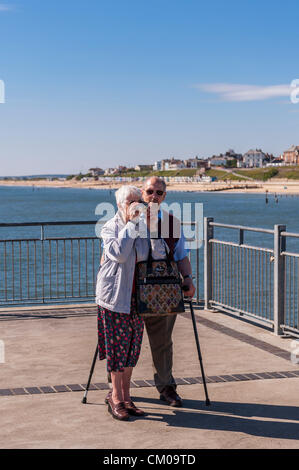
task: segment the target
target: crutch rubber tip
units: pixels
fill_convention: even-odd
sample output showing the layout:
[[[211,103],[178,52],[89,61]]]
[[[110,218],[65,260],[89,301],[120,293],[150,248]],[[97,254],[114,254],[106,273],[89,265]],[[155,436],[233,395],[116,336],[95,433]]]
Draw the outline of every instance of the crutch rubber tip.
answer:
[[[210,406],[211,404],[210,400],[208,398],[206,401],[206,406]]]
[[[84,404],[88,403],[87,402],[87,401],[86,397],[83,397],[82,402]]]

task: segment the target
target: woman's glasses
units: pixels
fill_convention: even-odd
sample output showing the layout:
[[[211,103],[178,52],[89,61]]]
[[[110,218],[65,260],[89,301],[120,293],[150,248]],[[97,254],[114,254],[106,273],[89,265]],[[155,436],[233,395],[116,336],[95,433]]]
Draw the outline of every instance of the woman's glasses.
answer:
[[[155,192],[158,196],[162,196],[164,193],[164,191],[163,190],[159,190],[147,189],[146,191],[147,195],[151,195]]]

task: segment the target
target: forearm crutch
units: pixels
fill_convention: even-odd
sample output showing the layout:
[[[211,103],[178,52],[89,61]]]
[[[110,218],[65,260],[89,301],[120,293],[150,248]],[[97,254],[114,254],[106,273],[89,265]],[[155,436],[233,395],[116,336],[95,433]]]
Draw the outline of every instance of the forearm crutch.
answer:
[[[203,382],[204,389],[206,398],[206,406],[212,405],[211,404],[208,395],[207,387],[205,377],[202,359],[196,324],[194,312],[192,303],[192,299],[189,299],[185,298],[184,300],[189,303],[191,315],[193,326],[196,343],[200,365]],[[83,405],[87,403],[87,395],[92,377],[98,353],[98,342],[97,344],[92,364],[89,376],[84,395],[82,401]]]
[[[89,376],[85,391],[84,396],[81,403],[86,404],[87,400],[87,395],[89,388],[92,377],[94,370],[95,365],[98,353],[98,341],[97,344],[93,360]]]
[[[211,404],[210,400],[209,400],[206,382],[204,371],[202,358],[201,354],[199,341],[194,312],[192,302],[192,298],[185,298],[184,300],[189,303],[191,315],[193,326],[196,343],[198,354],[198,356],[200,364],[201,372],[203,383],[206,399],[206,406],[210,406]]]

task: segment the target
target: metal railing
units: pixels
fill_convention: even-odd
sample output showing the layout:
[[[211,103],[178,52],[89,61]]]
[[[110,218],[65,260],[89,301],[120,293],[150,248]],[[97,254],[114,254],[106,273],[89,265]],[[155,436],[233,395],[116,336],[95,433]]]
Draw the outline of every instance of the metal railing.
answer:
[[[71,221],[69,222],[49,222],[0,224],[0,229],[17,230],[22,229],[23,233],[20,238],[10,237],[0,239],[0,307],[21,305],[66,303],[95,301],[96,278],[102,254],[102,240],[91,233],[83,234],[78,233],[85,226],[89,232],[95,233],[94,227],[98,221]],[[189,258],[194,267],[197,303],[199,299],[199,273],[200,269],[198,244],[197,249],[189,252]],[[58,236],[49,236],[46,232],[46,228],[59,228],[62,233]],[[40,236],[26,237],[28,229],[39,230]],[[191,225],[197,227],[197,223],[186,222],[182,223]],[[67,226],[71,231],[70,235],[65,234]],[[191,237],[186,241],[193,241]]]
[[[253,320],[257,323],[269,326],[278,335],[288,332],[299,335],[298,320],[299,306],[298,302],[299,288],[299,254],[286,252],[286,237],[299,238],[299,234],[287,233],[285,225],[275,225],[273,230],[242,226],[217,223],[211,218],[205,218],[204,228],[205,234],[204,272],[205,282],[205,309],[214,308]],[[269,248],[251,245],[244,242],[244,236],[245,232],[253,232],[272,236],[273,248]],[[214,235],[215,227],[237,231],[239,241],[235,242],[217,239]]]
[[[281,326],[282,330],[287,332],[298,333],[299,301],[299,253],[286,252],[287,238],[296,240],[299,239],[299,233],[293,233],[283,230],[279,233],[282,238],[282,244],[280,256],[282,257],[283,261],[282,261],[284,268],[284,277],[283,281],[284,291],[283,300],[282,298],[284,315],[282,315],[282,322]]]
[[[101,241],[95,236],[70,236],[66,237],[56,236],[45,236],[45,228],[52,226],[58,227],[65,226],[94,226],[96,222],[61,222],[0,224],[2,228],[16,228],[27,227],[40,228],[40,237],[0,239],[0,306],[24,304],[85,301],[94,297],[96,277],[101,257]]]

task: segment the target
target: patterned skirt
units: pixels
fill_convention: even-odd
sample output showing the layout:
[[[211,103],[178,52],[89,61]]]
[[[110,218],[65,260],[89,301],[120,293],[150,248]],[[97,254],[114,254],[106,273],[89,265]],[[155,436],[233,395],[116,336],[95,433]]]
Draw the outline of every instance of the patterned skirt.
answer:
[[[144,327],[144,320],[136,313],[135,298],[132,297],[130,314],[120,313],[114,312],[100,306],[98,306],[98,334],[99,360],[107,359],[107,372],[115,371],[123,372],[125,367],[135,367],[138,361],[140,353]]]

